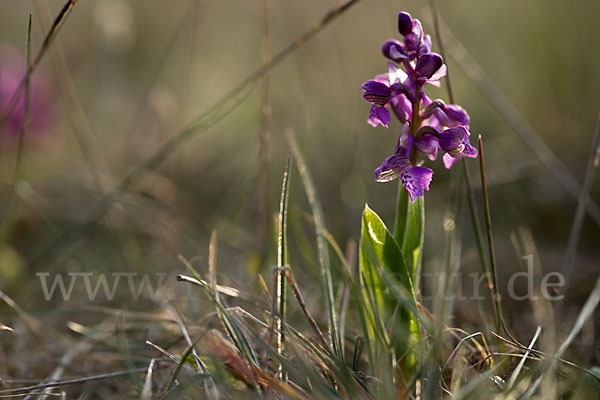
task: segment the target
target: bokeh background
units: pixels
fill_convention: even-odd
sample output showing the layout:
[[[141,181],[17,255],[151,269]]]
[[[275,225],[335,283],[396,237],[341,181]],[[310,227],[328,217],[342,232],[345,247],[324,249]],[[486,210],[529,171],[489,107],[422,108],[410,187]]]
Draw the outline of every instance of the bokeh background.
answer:
[[[0,287],[26,309],[50,321],[61,321],[63,315],[89,303],[86,297],[44,302],[37,272],[168,272],[170,283],[183,268],[175,256],[183,253],[205,272],[209,234],[215,228],[219,234],[219,281],[249,291],[258,290],[258,272],[269,282],[275,247],[274,227],[282,175],[289,149],[285,132],[293,129],[315,180],[329,230],[342,246],[359,238],[361,212],[366,202],[392,226],[397,184],[375,184],[373,170],[392,152],[399,126],[371,128],[366,122],[369,106],[361,97],[360,84],[387,69],[379,48],[386,39],[396,37],[396,14],[403,9],[422,20],[438,51],[428,1],[361,0],[268,74],[269,113],[268,216],[261,218],[259,144],[263,103],[260,80],[241,104],[212,127],[197,134],[113,202],[106,216],[96,220],[92,205],[186,125],[262,64],[263,9],[261,1],[80,0],[35,74],[34,95],[42,122],[29,132],[26,141],[25,179],[19,184],[20,210],[12,233],[5,238],[0,254]],[[599,2],[555,0],[501,1],[446,0],[437,2],[444,30],[448,64],[456,101],[471,113],[471,133],[484,139],[501,289],[513,272],[526,270],[521,256],[536,247],[536,263],[546,272],[561,270],[577,200],[514,129],[524,122],[578,181],[582,183],[600,106]],[[459,262],[464,273],[480,270],[469,214],[464,205],[464,185],[461,168],[446,172],[438,159],[430,192],[426,194],[427,226],[425,269],[443,268],[450,231],[461,240]],[[20,62],[14,53],[24,56],[28,12],[33,12],[33,48],[35,54],[52,19],[64,2],[0,0],[0,71]],[[294,170],[290,200],[292,265],[310,301],[318,310],[318,271],[312,227],[303,214],[309,210],[299,177]],[[268,1],[269,55],[274,55],[318,22],[338,0]],[[565,314],[582,306],[600,271],[600,224],[586,216]],[[19,135],[4,126],[0,132],[0,205],[4,215],[10,201]],[[535,329],[528,302],[506,302],[506,314],[516,330],[525,334]],[[476,326],[490,313],[489,304],[458,304],[457,323]],[[489,81],[522,119],[507,118],[489,96]],[[483,216],[477,161],[468,161],[476,197]],[[448,101],[444,85],[429,94]],[[600,183],[596,177],[591,198],[600,201]],[[475,81],[470,56],[480,67]],[[263,225],[267,227],[266,249],[260,234]],[[120,306],[119,298],[103,304]],[[143,302],[127,305],[143,310]]]

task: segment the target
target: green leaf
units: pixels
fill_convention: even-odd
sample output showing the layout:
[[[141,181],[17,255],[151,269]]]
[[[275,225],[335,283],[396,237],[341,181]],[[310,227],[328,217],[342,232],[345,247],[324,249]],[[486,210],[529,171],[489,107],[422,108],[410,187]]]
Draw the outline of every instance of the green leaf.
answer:
[[[394,236],[397,243],[401,245],[402,253],[407,263],[414,286],[418,290],[420,281],[421,269],[422,250],[424,238],[424,197],[419,197],[413,203],[409,199],[408,193],[404,187],[400,184],[399,189],[395,232]]]
[[[411,271],[396,241],[378,215],[366,205],[363,213],[361,237],[362,242],[366,242],[370,243],[380,264],[390,272],[395,275],[402,284],[406,288],[412,293]]]
[[[414,307],[416,303],[410,268],[403,255],[400,247],[379,216],[366,205],[362,217],[360,252],[359,256],[362,287],[367,306],[370,325],[372,333],[376,336],[382,337],[387,345],[393,347],[397,357],[402,358],[402,367],[405,373],[413,373],[415,364],[414,345],[418,339],[418,323],[416,317],[409,309]],[[405,289],[405,298],[399,299],[389,286],[393,284],[398,284]],[[408,301],[413,307],[406,307]]]

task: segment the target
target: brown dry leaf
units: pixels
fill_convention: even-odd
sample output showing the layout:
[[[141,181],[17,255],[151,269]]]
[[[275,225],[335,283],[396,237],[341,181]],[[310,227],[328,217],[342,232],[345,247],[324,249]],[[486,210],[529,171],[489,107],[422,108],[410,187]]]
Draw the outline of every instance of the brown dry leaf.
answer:
[[[249,385],[253,386],[258,385],[264,386],[264,384],[255,374],[249,364],[239,352],[235,346],[218,331],[213,329],[208,332],[203,340],[203,344],[208,351],[216,358],[222,361],[224,365],[226,365],[234,375]]]

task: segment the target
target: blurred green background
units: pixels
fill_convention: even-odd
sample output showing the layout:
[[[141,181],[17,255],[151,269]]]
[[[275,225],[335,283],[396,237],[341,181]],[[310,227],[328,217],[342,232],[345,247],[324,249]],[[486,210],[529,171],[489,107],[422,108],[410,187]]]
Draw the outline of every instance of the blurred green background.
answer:
[[[366,201],[392,225],[397,185],[374,183],[374,169],[393,151],[399,124],[373,129],[366,122],[369,106],[361,97],[360,84],[387,69],[379,48],[386,39],[397,37],[396,14],[403,9],[422,20],[438,52],[428,2],[365,0],[359,2],[268,74],[270,115],[268,181],[269,252],[261,259],[260,235],[259,134],[261,127],[261,81],[242,104],[212,127],[186,143],[114,203],[107,215],[97,222],[91,217],[92,204],[162,145],[261,64],[262,1],[165,1],[79,0],[36,74],[47,80],[50,124],[27,137],[26,182],[20,186],[21,206],[15,231],[1,253],[0,286],[24,307],[47,309],[35,272],[96,271],[183,271],[175,256],[182,252],[205,272],[209,233],[218,229],[220,281],[247,289],[256,288],[258,271],[268,277],[274,262],[274,227],[282,175],[288,152],[285,130],[294,130],[316,182],[328,227],[341,245],[359,236],[361,211]],[[560,271],[577,202],[507,122],[456,62],[458,40],[498,89],[578,181],[582,183],[600,104],[599,2],[566,0],[490,1],[437,1],[440,16],[457,40],[447,38],[447,61],[457,102],[471,114],[472,143],[480,133],[484,139],[500,280],[526,267],[514,245],[523,230],[531,232],[544,271]],[[436,269],[444,259],[445,225],[454,221],[463,239],[461,262],[465,271],[478,271],[479,265],[467,210],[454,205],[464,191],[460,168],[447,172],[438,159],[427,202],[426,269]],[[319,21],[338,0],[268,1],[269,52],[272,56]],[[0,0],[0,42],[24,53],[28,13],[33,11],[33,48],[35,54],[52,19],[64,2]],[[308,293],[316,289],[316,258],[301,249],[315,247],[312,229],[301,214],[308,209],[299,178],[294,171],[291,198],[293,265]],[[586,298],[600,270],[600,226],[586,217],[574,273],[570,304],[577,305]],[[3,131],[0,152],[0,202],[4,214],[9,202],[18,140]],[[468,161],[477,200],[481,199],[477,161]],[[528,321],[520,306],[507,304],[509,318]],[[445,85],[428,93],[448,101]],[[65,229],[87,228],[68,237],[59,236]],[[598,177],[591,197],[600,201]]]

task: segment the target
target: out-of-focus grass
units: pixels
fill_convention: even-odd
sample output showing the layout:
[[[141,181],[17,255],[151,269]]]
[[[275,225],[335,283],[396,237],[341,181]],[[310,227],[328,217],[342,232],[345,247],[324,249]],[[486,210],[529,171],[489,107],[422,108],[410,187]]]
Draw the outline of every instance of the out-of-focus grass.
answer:
[[[38,72],[47,76],[51,87],[53,124],[27,142],[26,182],[21,191],[22,207],[14,237],[0,253],[0,287],[54,330],[65,331],[66,321],[99,322],[98,314],[80,315],[79,306],[90,306],[82,288],[76,287],[72,301],[44,301],[36,272],[168,272],[171,280],[181,268],[174,255],[184,253],[198,269],[206,268],[209,232],[217,228],[221,239],[219,281],[258,296],[257,272],[270,282],[271,266],[275,264],[274,245],[269,258],[258,265],[258,132],[260,128],[260,94],[255,90],[243,104],[200,137],[187,143],[119,200],[104,219],[74,244],[32,264],[32,258],[63,229],[88,222],[90,206],[101,194],[89,171],[95,169],[105,189],[112,187],[170,137],[261,64],[261,2],[221,1],[137,2],[111,1],[80,1],[54,44],[61,47],[79,100],[91,130],[95,164],[81,152],[69,111],[64,104],[50,57],[45,58]],[[278,184],[289,149],[283,131],[294,128],[319,192],[326,225],[340,244],[359,235],[360,213],[367,201],[389,222],[392,218],[397,187],[373,183],[373,169],[392,151],[399,126],[373,129],[365,123],[369,106],[361,99],[360,83],[386,70],[379,46],[385,39],[396,36],[394,18],[401,7],[427,22],[430,11],[424,2],[378,2],[363,0],[270,73],[271,132],[269,204],[277,205]],[[582,182],[597,113],[600,84],[597,16],[600,11],[598,2],[536,1],[481,2],[462,0],[437,4],[442,18],[468,51],[567,167]],[[501,288],[509,275],[524,268],[510,238],[521,228],[530,231],[538,249],[540,266],[546,271],[559,270],[577,200],[567,193],[449,57],[456,100],[471,114],[471,131],[485,138],[491,203]],[[454,222],[463,239],[461,263],[466,273],[479,268],[467,213],[452,208],[452,177],[460,179],[459,171],[445,172],[439,162],[427,200],[427,231],[424,267],[436,270],[444,259],[444,223]],[[303,222],[300,210],[308,210],[298,180],[293,177],[290,192],[290,250],[300,287],[306,288],[309,309],[318,309],[318,266],[311,227]],[[271,53],[275,53],[321,18],[337,2],[309,0],[298,2],[269,2]],[[598,226],[586,219],[567,309],[580,306],[592,289],[599,270]],[[27,12],[34,11],[33,48],[37,50],[48,26],[41,27],[32,1],[1,1],[0,42],[23,49]],[[0,141],[0,212],[8,204],[17,148],[16,142],[4,136]],[[508,322],[529,339],[535,330],[528,306],[507,303],[505,309]],[[464,327],[480,326],[479,304],[458,303],[456,320]],[[201,304],[190,301],[186,316],[205,318]],[[130,304],[128,308],[149,312],[154,305],[144,300]],[[120,293],[113,302],[99,302],[119,308],[129,293]],[[145,334],[137,331],[130,338],[134,346]],[[56,0],[49,4],[53,15],[63,3]],[[25,376],[44,376],[49,371],[42,371],[30,370]],[[446,99],[443,88],[430,92]],[[598,362],[598,354],[588,354],[590,363]],[[590,197],[600,198],[597,183]],[[299,319],[300,312],[291,311],[291,320]],[[486,302],[480,312],[491,312]],[[180,297],[180,285],[172,289]]]

